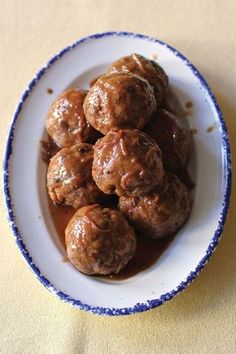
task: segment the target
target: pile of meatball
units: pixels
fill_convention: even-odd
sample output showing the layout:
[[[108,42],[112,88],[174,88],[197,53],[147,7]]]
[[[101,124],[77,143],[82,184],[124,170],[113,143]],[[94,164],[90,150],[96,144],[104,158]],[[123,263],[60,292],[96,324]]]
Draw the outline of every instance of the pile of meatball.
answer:
[[[165,237],[178,231],[190,214],[192,204],[189,190],[178,177],[186,167],[191,151],[191,137],[189,131],[174,114],[163,108],[168,89],[168,78],[163,68],[155,62],[137,54],[132,54],[116,61],[108,68],[107,72],[94,82],[89,91],[72,88],[62,93],[51,106],[46,122],[47,133],[61,150],[51,158],[47,173],[47,185],[49,196],[54,203],[74,207],[76,211],[65,230],[65,241],[68,258],[75,267],[84,274],[105,274],[118,273],[134,257],[138,237],[146,237],[156,239]],[[112,207],[107,207],[113,195],[117,195],[117,204]]]

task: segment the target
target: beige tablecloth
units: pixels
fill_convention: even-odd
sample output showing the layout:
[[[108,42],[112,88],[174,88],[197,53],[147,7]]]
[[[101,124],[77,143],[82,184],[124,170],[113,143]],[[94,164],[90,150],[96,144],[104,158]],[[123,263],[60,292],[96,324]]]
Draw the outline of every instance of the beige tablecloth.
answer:
[[[38,354],[105,353],[236,353],[236,298],[236,231],[235,220],[236,202],[233,196],[229,215],[222,240],[211,261],[199,277],[184,293],[157,309],[141,314],[117,318],[101,317],[77,310],[59,301],[40,284],[23,262],[10,231],[2,199],[0,209],[1,226],[0,241],[0,353],[34,353]],[[216,95],[225,117],[231,137],[232,151],[236,149],[236,0],[171,1],[127,0],[86,0],[0,0],[0,150],[3,157],[5,140],[13,112],[22,92],[37,70],[55,53],[65,46],[83,36],[97,32],[112,30],[127,30],[151,35],[167,42],[180,50],[202,71]]]

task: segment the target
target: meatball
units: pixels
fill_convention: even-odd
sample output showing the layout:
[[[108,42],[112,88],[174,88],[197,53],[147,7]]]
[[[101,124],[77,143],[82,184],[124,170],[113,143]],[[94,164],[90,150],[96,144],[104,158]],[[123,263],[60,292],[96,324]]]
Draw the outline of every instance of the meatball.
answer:
[[[59,97],[55,100],[50,109],[46,121],[46,128],[48,133],[51,137],[58,147],[69,147],[76,144],[81,142],[85,142],[89,139],[91,134],[94,134],[94,130],[91,126],[87,121],[84,114],[83,107],[83,103],[88,91],[74,89],[70,89],[57,96]]]
[[[191,209],[191,200],[190,195],[187,189],[178,178],[176,175],[168,175],[167,177],[166,190],[161,194],[154,192],[143,197],[121,197],[119,203],[119,207],[122,213],[127,216],[130,222],[135,228],[140,233],[144,236],[157,239],[166,236],[175,232],[180,228],[189,216]]]
[[[155,187],[161,187],[164,179],[164,174],[161,151],[156,143],[144,133],[138,130],[128,130],[112,130],[104,137],[96,142],[94,149],[94,158],[92,172],[93,177],[98,187],[106,194],[116,194],[119,196],[125,195],[134,196],[144,195],[151,191]]]
[[[118,74],[103,76],[93,85],[85,99],[84,104],[84,111],[87,119],[93,127],[105,135],[111,128],[135,128],[142,129],[149,119],[156,108],[156,103],[152,87],[149,84],[146,80],[128,73],[120,73]]]
[[[103,193],[98,188],[92,178],[91,169],[92,169],[93,153],[93,146],[85,143],[81,143],[69,148],[63,148],[54,156],[52,158],[49,165],[47,173],[47,184],[49,195],[53,202],[72,206],[77,209],[78,208],[85,205],[96,203]]]
[[[148,59],[141,55],[137,54],[133,54],[129,56],[123,57],[112,64],[109,68],[107,72],[109,74],[113,74],[121,72],[132,73],[141,77],[147,80],[153,88],[156,100],[158,107],[159,107],[165,96],[167,92],[168,86],[168,78],[163,68],[154,61]]]
[[[163,157],[164,168],[168,171],[175,173],[179,173],[186,165],[191,151],[192,145],[191,135],[188,129],[184,128],[179,122],[175,115],[163,109],[157,111],[155,115],[145,128],[145,132],[156,141],[162,151]]]
[[[99,79],[104,75],[106,75],[104,74],[102,75],[100,75],[96,77],[89,82],[89,87],[91,88],[98,80]]]
[[[72,264],[81,272],[87,274],[105,274],[118,273],[129,261],[134,255],[136,248],[136,239],[134,231],[120,211],[107,208],[102,208],[100,205],[96,204],[80,208],[74,215],[68,224],[65,231],[65,238],[68,257]]]

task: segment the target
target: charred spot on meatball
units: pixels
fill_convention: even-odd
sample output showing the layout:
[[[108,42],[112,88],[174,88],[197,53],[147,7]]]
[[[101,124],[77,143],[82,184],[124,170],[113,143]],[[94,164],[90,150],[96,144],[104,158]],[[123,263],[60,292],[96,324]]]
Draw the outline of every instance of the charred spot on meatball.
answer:
[[[94,147],[94,158],[92,172],[93,177],[97,185],[104,193],[121,195],[137,196],[146,194],[156,187],[161,188],[164,180],[164,174],[161,151],[156,143],[144,133],[138,130],[133,130],[127,129],[125,130],[115,130],[111,131],[103,138],[97,141]]]
[[[174,114],[163,109],[159,109],[155,114],[151,120],[145,128],[145,132],[152,138],[156,141],[162,151],[163,157],[164,168],[168,171],[175,173],[178,173],[186,167],[187,162],[191,152],[192,144],[191,135],[188,129],[180,125]]]
[[[156,100],[158,107],[159,107],[166,95],[168,87],[168,77],[162,67],[154,61],[148,59],[141,55],[137,54],[131,54],[133,55],[126,56],[121,58],[112,64],[108,69],[107,74],[116,74],[121,72],[130,73],[140,76],[147,80],[153,88]]]
[[[134,255],[136,248],[136,237],[134,231],[120,211],[107,208],[102,208],[100,205],[96,204],[81,208],[77,211],[70,221],[65,231],[65,236],[67,252],[68,257],[72,264],[81,272],[87,274],[105,274],[118,273],[129,261]]]
[[[97,130],[104,134],[108,133],[113,128],[133,128],[142,129],[149,120],[156,108],[156,104],[153,89],[145,79],[128,73],[120,73],[112,75],[105,75],[98,79],[89,92],[84,101],[84,109],[85,115],[90,124]]]
[[[48,167],[47,176],[47,184],[49,195],[52,200],[55,204],[63,204],[71,206],[77,209],[82,206],[95,203],[102,197],[102,193],[98,188],[92,178],[91,172],[93,159],[93,146],[85,143],[81,143],[71,147],[62,149],[54,156],[52,158]]]
[[[144,236],[156,239],[172,234],[177,231],[181,227],[188,217],[190,213],[192,204],[190,195],[187,189],[177,176],[169,174],[167,177],[167,182],[166,189],[162,194],[154,192],[142,197],[128,197],[124,196],[119,199],[119,207],[122,213],[127,217],[138,233],[140,233]]]
[[[49,135],[51,137],[58,147],[69,147],[76,144],[81,142],[85,142],[92,138],[93,141],[93,135],[95,134],[94,129],[88,122],[85,117],[83,107],[83,103],[88,91],[75,89],[74,88],[66,91],[59,95],[52,105],[49,111],[46,121],[46,128]]]

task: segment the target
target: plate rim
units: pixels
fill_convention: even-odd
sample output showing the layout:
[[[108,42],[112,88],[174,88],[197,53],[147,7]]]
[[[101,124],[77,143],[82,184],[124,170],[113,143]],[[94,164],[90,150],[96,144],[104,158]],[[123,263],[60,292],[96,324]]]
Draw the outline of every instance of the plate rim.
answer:
[[[4,152],[3,173],[3,192],[8,220],[16,242],[21,254],[33,273],[44,286],[61,300],[83,310],[102,315],[117,316],[143,312],[152,309],[161,305],[183,291],[198,275],[208,262],[215,250],[221,238],[229,207],[232,181],[231,162],[231,154],[229,137],[225,121],[221,110],[213,93],[205,79],[195,66],[182,54],[172,46],[156,38],[141,34],[132,32],[116,31],[111,31],[107,32],[101,32],[84,37],[69,45],[52,57],[37,73],[29,84],[21,97],[14,114],[11,122]],[[224,194],[220,217],[218,221],[218,225],[202,259],[199,262],[193,271],[191,271],[185,280],[179,283],[177,287],[155,299],[149,300],[143,303],[138,302],[134,306],[119,308],[113,308],[90,305],[79,300],[71,297],[62,291],[58,290],[40,271],[34,263],[24,243],[15,221],[14,212],[9,185],[10,174],[9,173],[9,163],[12,152],[12,145],[14,137],[14,130],[16,121],[20,114],[24,103],[41,77],[43,76],[53,63],[60,59],[63,55],[81,44],[89,41],[111,36],[138,38],[144,40],[154,42],[166,47],[185,63],[191,70],[207,93],[216,111],[222,131],[222,146],[225,158],[225,163],[223,167],[224,173]]]

